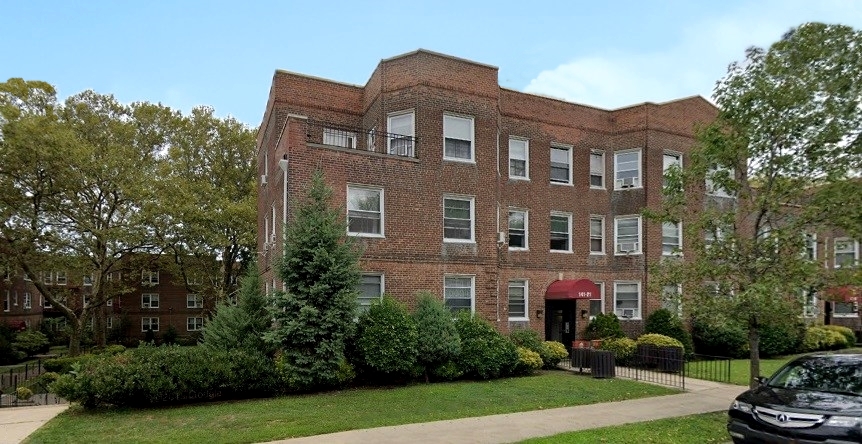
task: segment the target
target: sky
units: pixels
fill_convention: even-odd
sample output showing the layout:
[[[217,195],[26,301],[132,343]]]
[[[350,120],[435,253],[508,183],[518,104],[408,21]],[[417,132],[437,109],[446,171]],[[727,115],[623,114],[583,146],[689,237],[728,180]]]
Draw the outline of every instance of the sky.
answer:
[[[661,102],[694,95],[708,97],[730,62],[743,59],[745,49],[753,45],[767,47],[792,27],[811,21],[846,24],[862,30],[862,0],[732,0],[710,1],[683,0],[455,1],[356,1],[85,0],[0,0],[0,81],[15,77],[47,81],[55,86],[61,99],[87,89],[115,96],[120,102],[155,101],[186,112],[198,105],[212,106],[218,116],[232,116],[253,127],[261,123],[274,71],[281,69],[363,86],[380,60],[422,48],[499,67],[500,86],[608,109],[646,102]]]

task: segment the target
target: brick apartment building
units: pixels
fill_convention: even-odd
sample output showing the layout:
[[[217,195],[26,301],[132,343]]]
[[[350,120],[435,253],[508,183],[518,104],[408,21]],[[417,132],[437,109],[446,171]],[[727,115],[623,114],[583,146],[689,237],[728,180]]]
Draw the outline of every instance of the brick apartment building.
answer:
[[[363,87],[284,71],[276,71],[258,138],[258,251],[266,289],[280,288],[274,265],[282,250],[282,231],[297,199],[304,195],[312,173],[319,168],[333,191],[334,202],[346,209],[349,233],[363,246],[360,306],[365,306],[385,292],[411,305],[418,290],[432,291],[451,308],[476,312],[505,333],[515,327],[529,327],[566,344],[579,337],[591,316],[599,312],[616,312],[629,334],[641,333],[645,317],[662,306],[661,297],[648,291],[650,265],[687,246],[679,226],[648,221],[640,216],[642,208],[660,208],[664,169],[673,164],[687,165],[696,126],[713,120],[718,110],[699,96],[659,104],[645,103],[610,111],[499,87],[497,67],[422,50],[382,60]],[[690,190],[693,209],[703,205],[704,190]],[[709,199],[733,199],[716,192]]]

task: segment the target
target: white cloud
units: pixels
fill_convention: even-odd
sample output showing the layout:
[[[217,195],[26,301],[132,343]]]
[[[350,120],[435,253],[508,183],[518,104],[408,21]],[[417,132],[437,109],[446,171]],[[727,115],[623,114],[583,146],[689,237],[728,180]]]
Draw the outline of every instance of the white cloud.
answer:
[[[858,28],[862,21],[862,2],[839,0],[817,2],[776,0],[747,6],[728,15],[712,17],[683,28],[677,40],[661,50],[648,53],[635,53],[621,51],[581,56],[554,68],[542,71],[524,88],[525,92],[546,95],[570,101],[611,109],[644,102],[660,102],[693,95],[700,95],[709,98],[716,81],[723,76],[729,63],[743,58],[745,48],[752,46],[768,46],[790,28],[806,21],[821,21],[835,23],[845,23]]]

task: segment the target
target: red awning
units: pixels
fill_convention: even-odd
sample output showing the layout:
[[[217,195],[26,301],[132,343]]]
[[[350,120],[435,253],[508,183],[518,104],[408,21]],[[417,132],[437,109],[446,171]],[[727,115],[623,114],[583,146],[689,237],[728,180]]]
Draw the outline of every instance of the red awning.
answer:
[[[824,291],[824,299],[839,302],[862,302],[862,287],[846,285],[846,286],[835,287],[829,288]]]
[[[583,299],[601,299],[601,293],[597,285],[589,279],[581,279],[579,280],[558,280],[551,283],[547,289],[545,299],[550,300]]]

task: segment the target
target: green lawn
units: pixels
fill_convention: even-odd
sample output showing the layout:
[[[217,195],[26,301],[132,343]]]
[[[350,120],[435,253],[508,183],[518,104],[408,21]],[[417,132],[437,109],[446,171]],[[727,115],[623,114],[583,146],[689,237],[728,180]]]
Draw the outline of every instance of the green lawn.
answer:
[[[236,443],[256,442],[366,428],[562,407],[679,393],[671,389],[619,379],[596,379],[561,371],[548,371],[535,376],[480,382],[459,382],[443,384],[419,384],[406,387],[383,389],[358,389],[303,396],[295,396],[258,400],[214,403],[165,408],[86,411],[76,406],[47,423],[28,439],[29,443],[95,442],[104,443],[116,442],[167,443],[181,442]]]
[[[731,360],[730,373],[730,382],[733,384],[749,386],[750,364],[750,360],[746,359],[735,359]],[[799,355],[790,355],[790,356],[770,358],[760,360],[760,376],[770,377],[780,367],[790,360]],[[852,348],[838,351],[836,353],[862,353],[862,348]]]
[[[728,442],[730,438],[726,430],[727,412],[710,413],[631,424],[626,425],[570,432],[548,437],[528,440],[522,442],[532,444],[568,444],[587,443],[620,444],[640,443],[663,444],[720,443]]]

